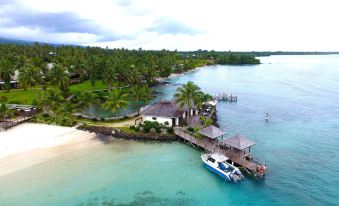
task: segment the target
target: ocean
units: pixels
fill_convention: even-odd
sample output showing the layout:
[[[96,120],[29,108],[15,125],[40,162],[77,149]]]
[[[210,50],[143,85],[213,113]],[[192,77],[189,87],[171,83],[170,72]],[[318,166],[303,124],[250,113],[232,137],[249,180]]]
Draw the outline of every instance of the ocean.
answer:
[[[171,99],[178,85],[191,81],[199,85],[203,91],[213,94],[223,93],[236,94],[239,101],[233,103],[219,102],[217,106],[218,123],[228,136],[241,133],[257,143],[251,150],[255,157],[268,165],[269,170],[264,181],[258,181],[248,178],[239,183],[228,183],[204,167],[200,158],[202,152],[182,143],[147,143],[117,140],[110,144],[97,145],[90,148],[58,157],[46,162],[0,177],[0,206],[25,205],[70,205],[74,206],[107,205],[242,205],[339,205],[339,55],[321,55],[289,56],[280,56],[260,57],[262,64],[258,65],[232,66],[210,66],[167,79],[168,85],[159,87],[157,90],[163,93],[160,99]],[[270,122],[265,121],[265,113],[270,113]]]

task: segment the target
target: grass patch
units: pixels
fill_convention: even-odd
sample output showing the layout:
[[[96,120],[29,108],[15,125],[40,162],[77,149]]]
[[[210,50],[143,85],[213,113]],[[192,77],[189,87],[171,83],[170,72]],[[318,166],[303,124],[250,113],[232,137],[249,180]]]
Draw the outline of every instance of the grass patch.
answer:
[[[4,90],[0,90],[0,96],[4,96],[7,97],[9,103],[12,104],[29,104],[29,105],[33,104],[35,100],[40,99],[41,99],[41,90],[37,87],[33,87],[26,90],[22,89],[13,89],[8,92]],[[69,87],[69,91],[72,93],[84,91],[89,90],[93,90],[104,89],[108,87],[101,82],[103,81],[97,81],[95,85],[93,87],[90,82],[91,81],[86,81],[80,84],[72,85]],[[52,87],[47,87],[50,88]]]
[[[79,92],[83,91],[98,90],[103,89],[107,89],[107,85],[103,84],[103,82],[102,81],[98,81],[94,84],[96,85],[92,85],[90,81],[85,81],[85,82],[78,84],[70,85],[69,89],[71,93]]]
[[[126,133],[132,134],[137,133],[137,132],[133,130],[128,127],[113,127],[114,129],[118,129]]]
[[[16,89],[18,90],[12,90],[9,92],[4,91],[0,91],[0,96],[4,96],[7,97],[9,103],[12,104],[28,104],[30,105],[34,103],[34,100],[41,98],[41,90],[39,89],[29,89],[25,91],[26,90],[20,89]]]

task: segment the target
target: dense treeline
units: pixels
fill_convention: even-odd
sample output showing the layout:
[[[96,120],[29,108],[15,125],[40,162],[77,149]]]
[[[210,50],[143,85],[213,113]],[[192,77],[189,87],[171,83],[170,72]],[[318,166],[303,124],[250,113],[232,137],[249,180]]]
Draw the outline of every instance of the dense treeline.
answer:
[[[46,44],[37,44],[32,45],[26,45],[4,44],[0,45],[0,79],[7,83],[5,85],[8,89],[11,77],[15,76],[15,71],[19,71],[20,87],[26,88],[34,85],[53,84],[63,90],[67,90],[69,84],[68,77],[76,74],[81,82],[89,79],[94,85],[97,80],[102,80],[109,88],[115,82],[130,86],[137,85],[141,82],[145,83],[149,85],[155,82],[157,77],[166,77],[173,73],[181,73],[199,66],[218,63],[221,64],[255,64],[259,62],[254,56],[213,51],[207,52],[203,52],[199,51],[186,53],[182,52],[162,50],[160,51],[130,50],[124,49],[106,49],[95,47],[53,46]]]
[[[241,64],[259,64],[260,62],[260,60],[253,57],[254,56],[243,54],[244,55],[239,55],[231,53],[224,55],[217,59],[217,63],[220,64],[236,64],[234,65]]]
[[[222,52],[202,50],[197,50],[199,51],[189,52],[179,52],[179,58],[185,58],[190,57],[194,59],[209,59],[209,63],[218,64],[234,64],[238,65],[249,64],[259,64],[260,60],[255,58],[256,55],[253,54],[248,52]]]
[[[159,77],[166,77],[173,73],[181,73],[205,65],[218,63],[223,64],[245,64],[256,63],[253,56],[240,54],[213,52],[182,52],[162,50],[156,51],[117,49],[106,49],[94,47],[57,46],[36,43],[32,45],[0,44],[0,88],[9,90],[14,86],[24,90],[15,90],[9,93],[1,92],[4,100],[1,105],[8,110],[7,103],[26,104],[32,104],[38,106],[40,113],[35,118],[37,122],[52,123],[71,126],[75,124],[73,112],[80,113],[88,119],[97,120],[96,114],[91,114],[91,108],[98,106],[105,110],[114,112],[117,119],[118,112],[133,103],[140,109],[155,95],[150,86],[156,84]],[[9,117],[9,113],[4,116]]]

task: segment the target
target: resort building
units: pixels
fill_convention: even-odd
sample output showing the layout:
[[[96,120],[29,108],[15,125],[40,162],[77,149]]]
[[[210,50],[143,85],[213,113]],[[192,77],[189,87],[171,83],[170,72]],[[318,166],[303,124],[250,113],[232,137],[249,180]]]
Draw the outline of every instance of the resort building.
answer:
[[[18,84],[18,80],[19,72],[18,70],[15,70],[14,75],[11,75],[10,84],[10,88],[17,88]],[[0,81],[0,90],[3,89],[5,89],[5,80],[4,82],[1,78]]]
[[[167,126],[176,126],[180,125],[181,122],[186,119],[188,115],[192,116],[197,115],[199,111],[198,110],[194,105],[193,108],[189,108],[186,106],[180,107],[179,104],[175,103],[175,101],[171,101],[161,100],[151,105],[147,108],[141,112],[142,116],[142,122],[147,121],[156,121]]]

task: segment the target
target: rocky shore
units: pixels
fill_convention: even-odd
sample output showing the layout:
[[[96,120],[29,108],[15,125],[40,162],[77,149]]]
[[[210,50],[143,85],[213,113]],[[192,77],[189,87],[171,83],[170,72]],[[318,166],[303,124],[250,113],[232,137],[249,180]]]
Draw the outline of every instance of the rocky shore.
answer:
[[[115,129],[110,127],[99,126],[83,125],[76,128],[79,130],[86,131],[94,133],[99,135],[103,135],[107,137],[112,137],[124,139],[129,140],[150,141],[155,141],[168,142],[177,141],[178,137],[174,134],[167,134],[147,133],[131,133],[125,132],[119,129]],[[109,141],[109,139],[105,137],[105,141]]]

